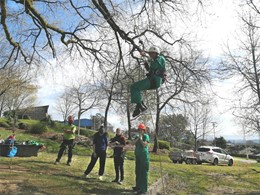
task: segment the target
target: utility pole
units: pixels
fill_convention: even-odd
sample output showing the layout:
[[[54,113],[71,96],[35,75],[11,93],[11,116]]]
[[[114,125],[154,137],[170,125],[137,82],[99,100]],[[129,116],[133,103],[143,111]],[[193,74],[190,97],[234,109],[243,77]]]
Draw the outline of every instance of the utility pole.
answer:
[[[213,130],[214,138],[214,146],[216,146],[216,136],[215,133],[216,135],[215,128],[217,123],[215,122],[211,122],[213,126]]]

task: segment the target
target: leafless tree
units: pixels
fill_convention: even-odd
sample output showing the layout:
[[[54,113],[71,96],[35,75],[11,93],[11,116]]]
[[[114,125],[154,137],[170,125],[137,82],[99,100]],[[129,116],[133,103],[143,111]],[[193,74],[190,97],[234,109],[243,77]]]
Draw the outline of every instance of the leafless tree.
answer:
[[[192,1],[136,1],[128,0],[123,2],[98,0],[80,1],[64,0],[50,1],[34,0],[13,0],[7,1],[3,0],[0,4],[1,14],[1,27],[3,30],[1,35],[5,37],[4,42],[6,46],[6,55],[3,59],[2,67],[13,64],[18,57],[22,56],[24,61],[29,64],[36,60],[47,60],[51,57],[59,57],[60,46],[70,52],[75,50],[100,64],[104,61],[109,61],[109,56],[107,51],[112,52],[109,48],[116,41],[117,48],[116,52],[120,54],[120,59],[123,59],[124,51],[123,42],[131,46],[131,53],[136,49],[140,51],[138,44],[139,39],[143,37],[150,44],[153,37],[167,44],[173,45],[176,40],[180,40],[183,38],[177,38],[169,32],[161,32],[161,20],[171,28],[170,22],[173,16],[182,20],[185,14],[189,12],[187,9]],[[202,6],[202,1],[198,0],[197,4]]]
[[[28,70],[28,68],[21,65],[22,66],[14,67],[9,67],[4,69],[0,69],[0,88],[1,112],[18,107],[13,105],[14,102],[15,101],[19,108],[24,104],[23,108],[30,104],[30,101],[26,103],[26,99],[30,98],[35,95],[37,88],[38,87],[32,84],[33,80],[33,78]],[[35,101],[35,100],[31,102],[32,103],[36,102]],[[32,96],[29,96],[31,92]],[[10,103],[11,100],[13,103]]]
[[[204,102],[202,101],[197,101],[193,103],[186,105],[186,109],[185,107],[186,113],[186,117],[188,118],[189,126],[190,126],[189,129],[192,134],[194,138],[194,150],[198,149],[197,148],[197,143],[199,139],[200,139],[204,140],[205,136],[210,133],[212,133],[212,119],[210,106],[209,101]]]
[[[236,85],[235,89],[236,97],[233,108],[234,109],[233,113],[240,121],[243,120],[244,125],[248,126],[250,131],[253,132],[259,132],[260,108],[260,79],[259,81],[260,69],[259,65],[260,59],[260,54],[259,50],[260,44],[260,25],[259,21],[260,17],[260,13],[259,10],[260,4],[253,1],[247,1],[240,11],[241,25],[241,29],[238,34],[236,38],[237,42],[237,50],[227,45],[225,49],[225,56],[220,66],[221,73],[230,78],[236,78]]]
[[[86,82],[86,80],[85,78],[81,78],[83,79],[77,81],[77,83],[73,84],[69,89],[69,93],[68,93],[72,98],[73,104],[76,105],[78,121],[79,121],[78,128],[78,135],[80,135],[80,123],[81,115],[91,109],[98,108],[100,105],[100,101],[102,98],[102,97],[99,92],[100,88],[97,86],[90,83],[92,82]]]
[[[74,112],[76,109],[75,105],[73,103],[73,99],[71,95],[69,90],[67,89],[65,89],[64,93],[59,97],[56,105],[55,108],[60,114],[61,112],[62,118],[63,116],[63,121],[66,122],[69,115],[74,115]]]

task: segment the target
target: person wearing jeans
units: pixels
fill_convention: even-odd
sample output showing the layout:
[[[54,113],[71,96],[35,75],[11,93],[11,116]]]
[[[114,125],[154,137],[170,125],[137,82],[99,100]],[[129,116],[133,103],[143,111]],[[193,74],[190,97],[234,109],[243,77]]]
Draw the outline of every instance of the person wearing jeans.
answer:
[[[116,182],[119,184],[123,184],[124,176],[124,152],[123,148],[126,144],[126,142],[125,138],[122,134],[122,132],[120,128],[117,128],[116,131],[116,135],[115,137],[111,139],[110,144],[114,151],[113,155],[114,159],[114,165],[116,176],[116,178],[111,182]]]
[[[105,168],[106,158],[106,154],[107,150],[108,142],[107,134],[103,132],[105,131],[104,130],[103,126],[101,126],[98,132],[94,134],[93,143],[93,152],[91,158],[91,160],[84,173],[83,177],[87,178],[90,173],[94,167],[99,157],[99,166],[100,164],[98,175],[99,173],[99,179],[102,181]]]

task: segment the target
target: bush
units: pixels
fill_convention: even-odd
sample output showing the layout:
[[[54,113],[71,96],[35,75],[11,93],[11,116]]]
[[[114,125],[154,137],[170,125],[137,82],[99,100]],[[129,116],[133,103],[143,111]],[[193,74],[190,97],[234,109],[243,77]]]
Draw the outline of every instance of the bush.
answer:
[[[56,124],[52,119],[50,115],[47,116],[47,117],[41,120],[41,122],[43,122],[48,123],[46,124],[52,128],[55,128],[56,126]]]
[[[170,143],[166,141],[160,140],[158,141],[159,149],[165,149],[169,150],[170,148]]]
[[[23,129],[28,130],[29,128],[29,126],[25,123],[22,122],[18,124],[18,128],[21,129]]]
[[[92,138],[97,131],[85,129],[81,129],[80,131],[80,135],[83,135],[87,137]]]
[[[47,124],[45,123],[40,122],[35,124],[31,127],[30,131],[31,133],[36,134],[41,134],[49,131],[49,128]]]
[[[0,126],[6,128],[10,128],[10,126],[7,122],[3,121],[0,121]]]

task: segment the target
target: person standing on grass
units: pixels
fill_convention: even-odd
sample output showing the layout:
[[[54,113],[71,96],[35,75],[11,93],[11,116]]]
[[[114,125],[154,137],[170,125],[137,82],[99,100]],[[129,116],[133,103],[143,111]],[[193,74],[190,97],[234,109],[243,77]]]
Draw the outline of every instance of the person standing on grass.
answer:
[[[68,147],[68,154],[67,165],[70,166],[71,166],[72,156],[73,155],[72,150],[73,150],[75,137],[76,127],[77,126],[73,125],[74,121],[74,117],[73,116],[69,116],[68,119],[68,126],[64,131],[63,137],[63,141],[61,145],[60,144],[60,149],[58,153],[57,158],[55,162],[55,165],[59,164],[63,154],[67,147]]]
[[[88,176],[94,167],[98,158],[99,158],[99,180],[103,180],[103,176],[105,168],[106,158],[107,149],[108,143],[107,133],[104,133],[104,129],[103,126],[101,126],[98,132],[94,134],[93,143],[93,152],[91,158],[91,160],[85,171],[83,175],[83,178],[88,178]]]
[[[142,123],[138,125],[138,128],[139,134],[137,135],[132,143],[135,144],[135,166],[136,182],[136,186],[132,189],[139,195],[147,194],[148,188],[148,179],[149,165],[149,161],[150,161],[148,144],[150,140],[148,133],[147,135],[146,132],[146,126]]]
[[[110,145],[113,149],[114,153],[113,152],[114,161],[114,165],[116,176],[116,178],[111,182],[117,182],[118,184],[122,184],[124,179],[124,152],[123,148],[126,144],[126,142],[125,138],[122,134],[122,132],[120,128],[117,128],[116,131],[116,136],[110,140]],[[120,176],[119,174],[120,172]]]

